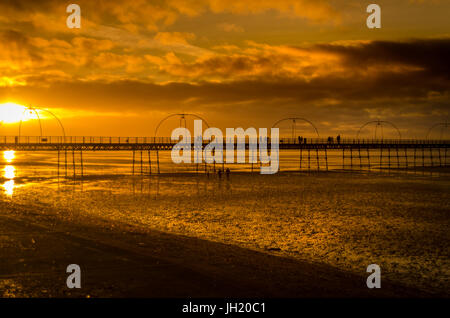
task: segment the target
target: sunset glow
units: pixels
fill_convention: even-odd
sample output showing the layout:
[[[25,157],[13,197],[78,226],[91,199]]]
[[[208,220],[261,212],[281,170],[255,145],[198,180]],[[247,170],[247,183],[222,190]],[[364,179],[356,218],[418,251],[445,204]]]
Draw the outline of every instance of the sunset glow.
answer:
[[[0,122],[7,124],[13,123],[17,123],[21,121],[26,121],[32,119],[37,119],[38,117],[34,111],[28,110],[26,106],[21,105],[14,103],[9,102],[7,103],[0,104]]]
[[[363,123],[379,118],[399,125],[405,138],[424,137],[431,126],[449,115],[447,55],[450,47],[448,14],[450,7],[449,1],[416,0],[378,1],[382,9],[382,29],[369,29],[366,25],[367,3],[356,1],[271,0],[261,1],[200,0],[196,1],[138,1],[138,5],[126,0],[94,1],[80,0],[82,27],[74,30],[67,27],[66,1],[45,1],[45,5],[27,0],[1,1],[0,38],[0,95],[8,98],[0,108],[0,121],[6,124],[19,122],[24,107],[16,103],[53,111],[67,127],[68,135],[131,135],[148,136],[163,117],[176,112],[190,112],[198,114],[219,129],[243,124],[239,118],[249,118],[249,124],[260,127],[270,127],[275,120],[289,114],[307,118],[315,123],[322,134],[354,136]],[[52,118],[42,125],[46,134],[62,134]],[[168,135],[171,131],[162,127],[161,134]],[[9,129],[5,133],[12,135],[16,130]]]

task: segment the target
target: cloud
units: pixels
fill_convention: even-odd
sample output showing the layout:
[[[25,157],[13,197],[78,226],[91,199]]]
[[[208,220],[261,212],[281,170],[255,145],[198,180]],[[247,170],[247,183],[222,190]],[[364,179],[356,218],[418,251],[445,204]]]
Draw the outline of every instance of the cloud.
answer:
[[[338,78],[362,81],[367,80],[372,82],[381,79],[388,82],[392,78],[404,77],[404,81],[410,82],[410,78],[425,82],[429,80],[435,82],[437,88],[448,85],[450,70],[448,58],[450,51],[450,39],[429,39],[399,42],[377,41],[358,41],[328,44],[319,44],[301,47],[285,46],[276,46],[249,42],[249,46],[242,48],[233,47],[229,50],[219,53],[222,49],[218,46],[218,52],[202,56],[193,61],[176,59],[168,60],[154,60],[159,66],[161,72],[171,76],[176,80],[189,82],[216,81],[238,81],[249,80],[275,82],[279,80],[299,80],[311,81],[315,79]]]
[[[447,80],[450,78],[450,62],[448,58],[450,55],[450,39],[445,38],[443,39],[422,39],[399,42],[377,41],[362,43],[357,42],[353,45],[325,44],[315,46],[315,49],[328,53],[335,54],[343,57],[345,66],[356,68],[380,67],[386,65],[393,67],[396,66],[408,66],[420,69],[429,76],[440,77]]]
[[[446,117],[450,108],[450,80],[448,74],[449,63],[447,58],[450,42],[447,38],[398,42],[364,42],[321,44],[303,47],[271,46],[253,43],[240,55],[216,55],[200,59],[191,64],[185,63],[171,52],[161,57],[146,55],[145,61],[168,67],[178,67],[181,76],[198,78],[218,76],[223,80],[211,80],[183,81],[160,84],[139,80],[123,80],[120,75],[109,74],[108,78],[100,77],[82,81],[64,79],[63,74],[45,74],[41,77],[54,76],[59,80],[46,86],[39,85],[39,76],[33,77],[33,85],[0,88],[0,97],[31,101],[50,107],[55,107],[64,104],[66,108],[118,112],[125,109],[136,113],[189,111],[198,112],[221,123],[227,120],[232,122],[240,118],[252,118],[266,126],[270,120],[287,114],[297,113],[324,123],[324,128],[334,132],[335,126],[326,123],[339,123],[340,127],[356,127],[361,121],[382,118],[409,127],[421,127],[424,131],[434,122]],[[111,56],[105,52],[97,57],[111,67],[126,67],[130,62],[120,56]],[[28,47],[28,42],[22,38],[20,47]],[[327,57],[329,63],[322,64]]]
[[[434,37],[414,40],[317,42],[293,45],[291,30],[273,30],[269,37],[254,36],[252,26],[245,22],[246,32],[242,34],[241,22],[249,15],[262,15],[252,21],[268,17],[290,17],[286,21],[300,20],[306,36],[311,24],[336,25],[342,18],[341,1],[309,0],[231,0],[105,1],[78,0],[82,9],[83,25],[82,30],[69,30],[65,25],[67,2],[53,0],[33,1],[27,0],[2,0],[0,4],[2,15],[0,19],[0,98],[35,103],[48,107],[120,112],[126,109],[136,113],[190,110],[233,121],[234,117],[267,121],[287,113],[301,113],[329,124],[339,120],[344,126],[356,119],[386,117],[411,125],[423,119],[429,120],[448,115],[450,88],[450,39]],[[345,5],[359,7],[357,1]],[[248,36],[249,41],[243,43],[242,36]],[[219,27],[223,38],[216,37]],[[203,16],[204,20],[192,20]]]
[[[191,33],[183,32],[158,32],[154,37],[155,40],[163,44],[168,45],[174,45],[178,44],[187,45],[187,40],[190,40],[195,39],[195,34]]]
[[[380,79],[375,81],[336,78],[318,79],[310,81],[285,80],[274,83],[258,81],[242,81],[226,83],[218,83],[208,82],[195,84],[183,83],[157,84],[132,81],[96,82],[66,82],[54,83],[48,87],[36,87],[28,86],[11,88],[7,87],[0,88],[0,100],[6,99],[48,107],[81,110],[120,114],[122,112],[139,114],[139,118],[148,116],[148,125],[157,125],[157,119],[166,114],[188,110],[203,115],[213,124],[220,127],[228,127],[232,125],[255,125],[261,127],[270,127],[274,120],[290,114],[297,114],[315,122],[332,123],[319,125],[322,133],[342,132],[342,127],[348,127],[348,134],[366,121],[380,118],[394,122],[403,129],[410,128],[417,133],[421,128],[424,132],[432,123],[447,115],[450,107],[448,87],[441,87],[439,95],[430,95],[430,88],[437,89],[430,83],[425,83],[425,87],[411,79],[408,84],[404,75],[386,82]],[[407,131],[402,131],[408,136]]]
[[[72,42],[76,50],[77,49],[86,50],[90,52],[95,51],[100,51],[109,50],[115,47],[115,43],[110,40],[101,40],[92,38],[82,37],[76,37],[72,39]]]
[[[232,23],[222,23],[218,24],[219,29],[220,29],[226,32],[244,32],[244,31],[243,27],[237,25]]]
[[[85,0],[78,0],[77,4],[81,6],[82,17],[85,11],[84,19],[96,25],[106,25],[135,33],[145,31],[156,31],[165,26],[171,25],[182,16],[196,17],[209,12],[217,14],[228,13],[239,15],[259,14],[270,11],[274,11],[280,14],[309,20],[315,22],[322,21],[336,21],[340,18],[338,12],[327,0],[249,0],[245,1],[235,0],[172,0],[162,1],[140,0],[131,1],[125,0],[99,0],[95,1]],[[3,0],[0,4],[0,11],[12,22],[29,22],[36,28],[53,31],[68,32],[64,22],[67,15],[65,9],[68,3],[63,1],[53,0],[34,1],[30,0]]]

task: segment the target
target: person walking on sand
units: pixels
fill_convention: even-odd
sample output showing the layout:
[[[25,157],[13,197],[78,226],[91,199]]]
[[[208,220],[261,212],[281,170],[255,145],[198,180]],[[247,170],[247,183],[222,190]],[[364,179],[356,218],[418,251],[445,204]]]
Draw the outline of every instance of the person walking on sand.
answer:
[[[226,170],[226,175],[228,181],[230,177],[230,170],[228,167]]]
[[[220,168],[218,171],[218,176],[220,180],[222,176],[222,171]]]

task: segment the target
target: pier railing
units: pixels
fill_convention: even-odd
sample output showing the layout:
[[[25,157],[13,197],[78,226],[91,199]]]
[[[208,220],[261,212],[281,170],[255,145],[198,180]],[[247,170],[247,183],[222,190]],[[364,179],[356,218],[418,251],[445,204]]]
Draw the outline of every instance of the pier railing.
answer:
[[[0,136],[0,144],[125,144],[161,144],[172,145],[177,143],[177,141],[172,141],[170,137],[119,137],[97,136],[19,136]],[[278,142],[282,145],[296,145],[305,144],[309,145],[313,144],[318,145],[335,144],[356,145],[444,145],[450,145],[450,140],[428,139],[366,139],[346,138],[329,140],[328,138],[280,138]],[[222,142],[226,143],[229,139],[224,138]],[[191,140],[192,145],[195,141],[193,136]],[[237,142],[235,137],[234,142]],[[270,145],[270,138],[268,142]],[[207,143],[207,141],[202,142]]]

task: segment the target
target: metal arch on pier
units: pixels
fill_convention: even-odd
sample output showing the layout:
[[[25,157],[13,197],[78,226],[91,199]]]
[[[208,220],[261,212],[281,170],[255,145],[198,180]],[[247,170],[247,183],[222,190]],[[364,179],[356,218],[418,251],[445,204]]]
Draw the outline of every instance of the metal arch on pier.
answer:
[[[25,109],[22,113],[21,115],[21,119],[19,125],[19,132],[18,134],[20,138],[21,134],[21,128],[23,120],[23,115],[24,115],[26,111],[34,112],[36,115],[38,119],[40,130],[40,136],[42,136],[42,126],[41,122],[40,117],[36,109],[31,107]]]
[[[448,122],[445,122],[441,123],[437,123],[431,126],[426,135],[426,139],[428,139],[429,136],[433,129],[435,129],[437,127],[442,126],[443,128],[447,128],[449,127],[449,123]]]
[[[36,115],[38,118],[39,123],[40,127],[40,135],[42,138],[42,126],[40,117],[38,113],[38,111],[42,111],[47,113],[54,117],[57,121],[60,126],[61,129],[63,134],[64,139],[64,141],[66,136],[64,127],[60,119],[52,112],[46,109],[38,108],[30,106],[31,107],[26,108],[22,114],[22,116],[23,118],[23,114],[27,111],[33,111]],[[19,138],[21,135],[21,128],[23,120],[24,119],[21,119],[19,125]]]
[[[371,124],[375,123],[378,125],[376,126],[381,126],[383,123],[391,125],[397,132],[399,136],[399,140],[400,139],[402,138],[400,130],[398,129],[396,125],[389,121],[381,120],[373,120],[375,121],[370,121],[366,123],[362,126],[359,129],[356,138],[359,138],[360,133],[363,128]]]
[[[276,127],[278,124],[282,122],[287,120],[291,120],[295,123],[296,120],[301,120],[311,125],[314,129],[318,137],[320,137],[318,130],[314,124],[310,121],[304,118],[298,117],[286,117],[288,118],[284,118],[277,121],[272,125],[272,128]]]
[[[65,130],[63,125],[60,119],[52,112],[46,109],[40,109],[38,110],[43,111],[50,114],[51,115],[56,119],[60,126],[63,134],[64,139],[66,136]]]
[[[207,125],[208,129],[210,127],[208,123],[205,119],[198,115],[190,113],[178,113],[176,114],[172,114],[167,116],[161,120],[155,129],[155,133],[154,135],[156,138],[159,127],[163,124],[161,123],[165,122],[168,119],[175,116],[181,116],[181,119],[185,119],[186,116],[192,116],[203,121]]]

